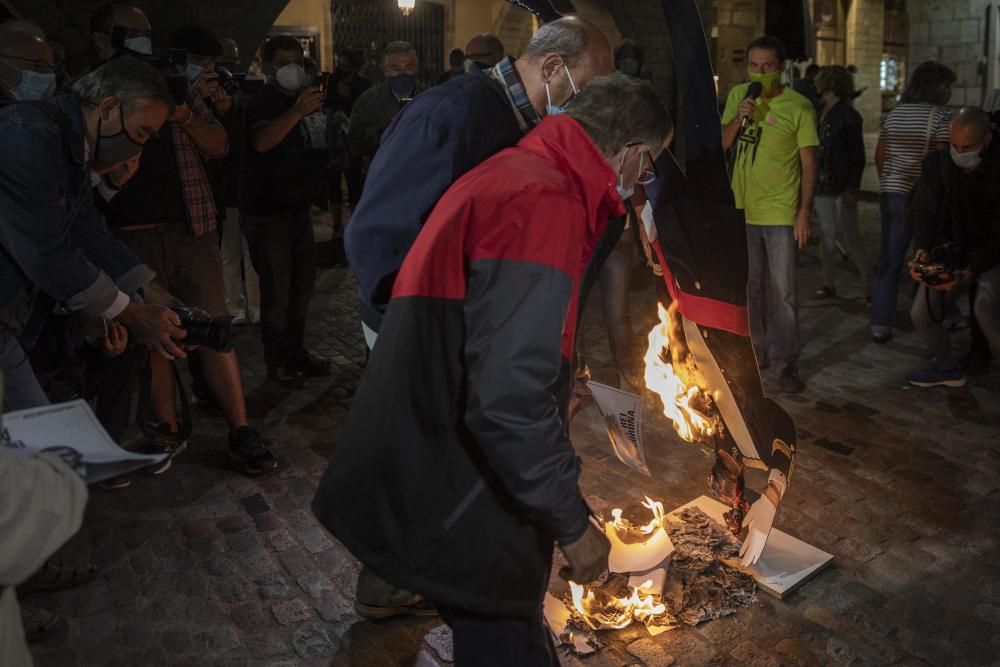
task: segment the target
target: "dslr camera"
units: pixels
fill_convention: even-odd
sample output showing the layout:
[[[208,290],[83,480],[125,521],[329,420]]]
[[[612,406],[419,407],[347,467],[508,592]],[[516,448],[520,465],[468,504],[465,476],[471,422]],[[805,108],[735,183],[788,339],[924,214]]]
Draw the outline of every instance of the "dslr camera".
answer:
[[[171,306],[181,319],[181,326],[187,334],[182,343],[187,345],[202,346],[220,352],[225,352],[231,349],[230,345],[232,322],[234,318],[230,316],[208,317],[190,308],[179,306]]]
[[[932,287],[949,282],[954,279],[954,274],[962,269],[961,262],[961,254],[956,244],[949,242],[934,247],[929,251],[930,262],[916,265],[916,271],[920,276],[923,283]]]
[[[265,85],[266,81],[262,79],[247,79],[247,73],[239,72],[235,73],[227,67],[216,63],[214,72],[218,75],[219,85],[229,97],[234,97],[239,91],[248,94],[252,94],[256,92]]]

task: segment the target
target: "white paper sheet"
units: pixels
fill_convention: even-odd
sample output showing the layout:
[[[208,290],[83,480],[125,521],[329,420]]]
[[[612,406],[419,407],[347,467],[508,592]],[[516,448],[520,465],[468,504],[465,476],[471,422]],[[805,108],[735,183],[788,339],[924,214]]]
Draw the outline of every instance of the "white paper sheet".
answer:
[[[638,395],[599,383],[591,381],[587,384],[604,418],[606,428],[613,451],[620,461],[632,468],[648,476],[651,474],[646,463],[641,438],[642,406],[642,398]]]
[[[68,463],[75,462],[74,468],[88,484],[94,483],[148,466],[163,460],[167,455],[145,455],[123,450],[112,440],[84,400],[76,400],[70,402],[11,412],[3,415],[3,432],[0,443],[14,450],[15,454],[30,456],[43,451],[52,451],[62,456]]]
[[[567,624],[572,614],[565,604],[550,593],[546,592],[543,604],[543,615],[557,645],[566,643]],[[596,650],[589,644],[584,636],[578,633],[572,633],[572,641],[571,645],[576,653],[583,655],[592,653]]]

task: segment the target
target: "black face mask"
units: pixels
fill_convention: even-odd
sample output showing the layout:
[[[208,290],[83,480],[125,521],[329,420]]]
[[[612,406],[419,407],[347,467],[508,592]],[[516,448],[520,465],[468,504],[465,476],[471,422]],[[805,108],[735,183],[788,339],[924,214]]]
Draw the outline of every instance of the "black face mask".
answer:
[[[98,119],[96,144],[93,161],[108,165],[115,165],[128,161],[141,153],[144,145],[136,142],[129,136],[125,125],[123,104],[119,103],[121,130],[114,134],[106,136],[101,135],[102,119]]]

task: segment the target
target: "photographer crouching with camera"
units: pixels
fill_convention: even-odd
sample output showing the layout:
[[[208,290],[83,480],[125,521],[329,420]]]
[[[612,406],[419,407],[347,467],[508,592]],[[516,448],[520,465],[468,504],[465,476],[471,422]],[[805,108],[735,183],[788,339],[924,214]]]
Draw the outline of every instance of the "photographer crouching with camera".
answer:
[[[918,387],[948,386],[959,387],[966,383],[962,363],[954,353],[948,332],[943,323],[945,315],[971,286],[977,287],[972,306],[972,313],[996,357],[1000,352],[1000,158],[989,116],[980,108],[964,107],[952,117],[950,125],[950,150],[933,152],[925,159],[913,206],[915,255],[909,263],[911,275],[920,284],[910,314],[934,358],[929,365],[908,375],[907,382]]]
[[[156,273],[156,284],[190,309],[179,312],[191,343],[193,330],[206,335],[197,339],[197,354],[209,388],[229,426],[228,445],[230,456],[243,474],[254,475],[273,471],[278,464],[256,430],[248,425],[240,367],[235,353],[224,344],[229,321],[224,294],[224,282],[217,230],[218,213],[205,162],[224,158],[229,150],[226,131],[204,100],[210,98],[218,110],[232,104],[214,72],[214,59],[224,54],[221,44],[208,28],[187,24],[171,31],[167,61],[151,61],[164,73],[175,96],[175,109],[144,154],[132,180],[105,205],[105,214],[110,230]],[[175,373],[168,359],[154,356],[150,359],[151,377],[149,395],[153,421],[146,430],[158,434],[157,441],[171,456],[185,447],[185,433],[179,428],[175,397]],[[116,1],[109,12],[99,7],[92,21],[95,46],[108,42],[117,52],[112,61],[134,52],[133,35],[144,36],[149,33],[149,20],[135,7]],[[142,43],[143,51],[153,51],[149,44]]]

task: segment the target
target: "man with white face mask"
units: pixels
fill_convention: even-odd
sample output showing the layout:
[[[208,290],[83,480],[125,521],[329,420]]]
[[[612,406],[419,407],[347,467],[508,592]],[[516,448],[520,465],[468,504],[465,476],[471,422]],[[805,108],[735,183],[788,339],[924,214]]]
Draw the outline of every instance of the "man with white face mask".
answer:
[[[323,102],[324,94],[304,69],[304,52],[298,40],[289,36],[274,36],[261,47],[262,68],[269,83],[247,102],[245,114],[246,139],[240,185],[240,206],[243,230],[249,246],[252,262],[260,277],[261,307],[261,331],[269,378],[285,386],[301,387],[303,378],[329,375],[331,368],[330,361],[306,349],[304,344],[308,307],[313,291],[316,269],[315,244],[309,209],[321,186],[322,170],[311,168],[302,126],[303,119],[317,111]]]
[[[55,65],[52,50],[40,36],[19,29],[0,26],[0,103],[15,101],[38,101],[50,98],[55,92],[56,84]]]
[[[1000,358],[1000,205],[1000,158],[989,116],[979,108],[965,106],[952,117],[949,130],[950,149],[933,152],[925,159],[914,202],[914,245],[917,250],[909,265],[912,277],[920,284],[910,313],[933,358],[929,365],[906,376],[908,383],[920,387],[944,386],[959,387],[966,383],[962,366],[953,351],[948,332],[943,325],[944,315],[971,285],[978,284],[973,303],[973,314],[990,346],[994,358]]]
[[[145,13],[130,3],[119,0],[112,0],[100,6],[92,12],[90,22],[91,42],[98,62],[105,62],[118,52],[124,49],[141,56],[151,56],[153,52],[151,25]]]

